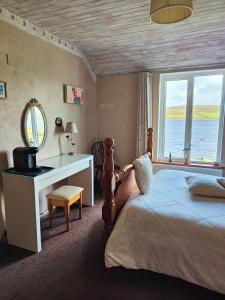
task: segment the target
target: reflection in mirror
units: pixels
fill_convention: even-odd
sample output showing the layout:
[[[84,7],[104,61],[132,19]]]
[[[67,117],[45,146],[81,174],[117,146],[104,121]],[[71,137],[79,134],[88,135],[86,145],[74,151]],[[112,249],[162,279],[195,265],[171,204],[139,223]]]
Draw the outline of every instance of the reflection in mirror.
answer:
[[[41,106],[36,99],[31,99],[29,103],[28,103],[26,107],[25,112],[23,123],[24,134],[26,145],[41,148],[43,147],[46,139],[47,131],[47,123],[45,115],[43,110]]]

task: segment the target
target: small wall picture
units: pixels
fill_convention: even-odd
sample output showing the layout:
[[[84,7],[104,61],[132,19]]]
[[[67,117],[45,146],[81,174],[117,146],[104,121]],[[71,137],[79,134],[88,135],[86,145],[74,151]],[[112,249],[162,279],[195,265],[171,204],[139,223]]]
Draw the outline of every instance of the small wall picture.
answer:
[[[64,85],[64,101],[65,103],[76,104],[80,105],[84,103],[84,92],[83,88],[77,87],[73,85]]]
[[[3,100],[7,98],[6,85],[6,83],[1,81],[0,82],[0,99]]]

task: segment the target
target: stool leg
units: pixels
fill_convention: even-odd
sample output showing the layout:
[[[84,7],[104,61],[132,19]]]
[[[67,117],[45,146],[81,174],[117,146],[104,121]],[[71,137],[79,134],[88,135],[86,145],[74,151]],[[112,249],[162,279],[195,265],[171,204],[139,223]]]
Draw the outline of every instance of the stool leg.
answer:
[[[82,191],[80,194],[79,207],[79,219],[82,219]]]
[[[49,218],[49,225],[51,228],[52,224],[52,207],[51,202],[52,201],[48,200],[48,204]]]
[[[70,207],[71,206],[67,205],[64,207],[64,211],[66,219],[66,230],[69,231],[70,229]]]

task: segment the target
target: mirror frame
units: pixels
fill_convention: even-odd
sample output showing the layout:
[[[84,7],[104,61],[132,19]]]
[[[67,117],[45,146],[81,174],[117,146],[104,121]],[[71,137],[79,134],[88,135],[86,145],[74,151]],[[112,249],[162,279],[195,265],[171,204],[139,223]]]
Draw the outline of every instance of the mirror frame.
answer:
[[[24,142],[26,146],[31,147],[31,146],[28,141],[29,140],[28,137],[26,127],[28,115],[32,107],[37,107],[41,113],[43,118],[44,126],[45,127],[43,140],[40,146],[38,146],[38,149],[42,149],[44,147],[47,137],[47,119],[44,111],[41,105],[37,100],[36,98],[31,98],[31,100],[27,103],[22,115],[22,120],[21,129]]]

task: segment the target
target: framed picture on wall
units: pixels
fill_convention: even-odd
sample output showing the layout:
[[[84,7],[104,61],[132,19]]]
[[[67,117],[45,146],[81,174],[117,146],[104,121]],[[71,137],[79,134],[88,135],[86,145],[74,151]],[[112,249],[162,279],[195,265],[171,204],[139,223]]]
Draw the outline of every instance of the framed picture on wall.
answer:
[[[3,100],[7,98],[6,85],[6,83],[2,81],[0,81],[0,99]]]
[[[76,104],[80,105],[84,103],[84,92],[83,88],[72,85],[69,85],[65,84],[64,87],[64,101],[65,103]]]

